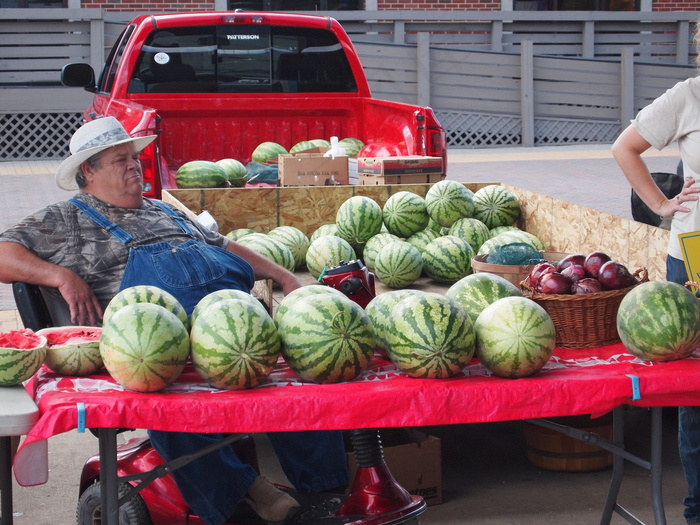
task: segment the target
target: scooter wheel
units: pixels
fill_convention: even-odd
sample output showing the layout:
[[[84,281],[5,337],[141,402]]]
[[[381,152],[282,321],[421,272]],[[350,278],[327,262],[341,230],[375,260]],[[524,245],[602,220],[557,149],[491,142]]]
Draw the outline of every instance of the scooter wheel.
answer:
[[[100,483],[96,482],[85,490],[82,494],[79,499],[76,515],[78,525],[99,525],[103,522],[101,506]],[[131,499],[119,507],[119,525],[152,525],[149,513],[146,505],[142,497],[137,493]],[[119,485],[119,495],[120,497],[130,489],[130,485],[124,483]]]

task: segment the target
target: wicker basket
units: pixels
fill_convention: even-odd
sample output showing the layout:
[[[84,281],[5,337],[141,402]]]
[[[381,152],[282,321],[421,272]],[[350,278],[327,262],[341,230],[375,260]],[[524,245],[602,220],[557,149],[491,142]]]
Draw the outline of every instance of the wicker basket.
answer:
[[[552,319],[556,330],[556,346],[561,348],[582,349],[614,344],[620,342],[616,322],[617,312],[622,299],[635,285],[627,288],[586,294],[544,294],[536,292],[524,281],[519,284],[523,295],[534,300],[545,309]],[[648,273],[646,268],[642,268],[633,273],[639,284],[648,281]]]
[[[504,278],[517,286],[525,279],[534,267],[534,265],[503,265],[487,263],[486,260],[489,254],[483,254],[472,257],[472,268],[475,274],[483,272],[496,274]],[[550,261],[558,261],[564,258],[568,254],[559,252],[545,251],[541,253],[543,258]]]

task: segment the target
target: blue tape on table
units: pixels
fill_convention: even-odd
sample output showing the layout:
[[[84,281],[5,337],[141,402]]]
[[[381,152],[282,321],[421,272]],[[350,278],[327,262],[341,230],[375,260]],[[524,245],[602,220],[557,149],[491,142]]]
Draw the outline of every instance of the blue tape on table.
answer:
[[[86,428],[86,410],[84,402],[79,402],[76,404],[77,410],[77,433],[84,433]]]
[[[633,375],[631,374],[627,374],[627,378],[628,377],[631,379],[632,383],[632,400],[639,400],[641,399],[641,395],[638,376]]]

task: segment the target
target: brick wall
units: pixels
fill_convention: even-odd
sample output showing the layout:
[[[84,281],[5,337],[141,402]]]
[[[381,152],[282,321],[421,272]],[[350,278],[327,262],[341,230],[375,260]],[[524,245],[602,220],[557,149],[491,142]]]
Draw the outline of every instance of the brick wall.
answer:
[[[696,11],[699,9],[698,0],[653,0],[653,11]]]

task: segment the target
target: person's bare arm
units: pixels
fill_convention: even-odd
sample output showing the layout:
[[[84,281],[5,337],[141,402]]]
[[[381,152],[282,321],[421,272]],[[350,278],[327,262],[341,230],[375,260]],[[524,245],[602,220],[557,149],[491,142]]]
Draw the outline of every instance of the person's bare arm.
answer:
[[[700,187],[691,187],[695,182],[691,179],[686,181],[680,194],[668,200],[654,181],[648,168],[641,155],[652,146],[648,143],[633,126],[628,126],[617,139],[612,147],[612,154],[632,187],[642,200],[652,211],[663,217],[669,217],[678,211],[685,212],[690,210],[682,204],[690,201],[697,200]]]
[[[225,249],[245,259],[253,268],[256,280],[263,279],[271,279],[281,286],[284,294],[286,295],[295,289],[303,285],[298,277],[293,273],[249,248],[241,245],[231,240]]]
[[[20,281],[57,289],[69,306],[71,322],[78,324],[85,324],[96,325],[98,320],[102,318],[102,310],[98,301],[89,285],[79,276],[69,269],[45,261],[20,244],[13,242],[0,242],[0,282],[9,284],[15,281]]]

